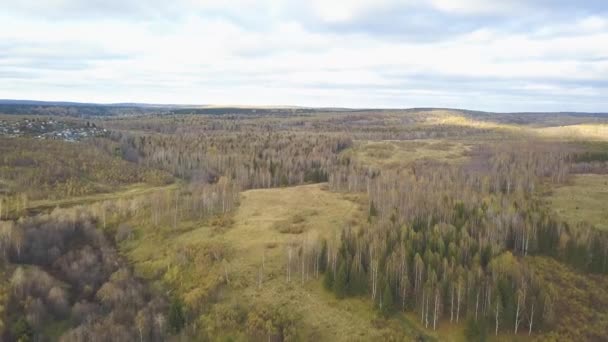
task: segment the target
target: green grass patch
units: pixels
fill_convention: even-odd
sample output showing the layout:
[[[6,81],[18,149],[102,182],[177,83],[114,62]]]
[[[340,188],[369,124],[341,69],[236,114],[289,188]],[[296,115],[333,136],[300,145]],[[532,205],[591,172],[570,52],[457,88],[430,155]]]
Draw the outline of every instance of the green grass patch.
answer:
[[[563,219],[571,225],[576,225],[582,223],[590,224],[599,229],[604,230],[608,230],[608,175],[585,174],[574,176],[571,183],[554,189],[548,199],[548,201],[559,217]]]

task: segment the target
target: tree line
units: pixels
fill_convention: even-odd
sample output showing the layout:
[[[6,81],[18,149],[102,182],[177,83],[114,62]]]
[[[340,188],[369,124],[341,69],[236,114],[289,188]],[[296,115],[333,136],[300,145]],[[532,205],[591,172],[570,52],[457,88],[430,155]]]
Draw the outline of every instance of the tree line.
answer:
[[[416,311],[422,324],[435,329],[440,321],[458,322],[464,319],[471,320],[469,330],[491,329],[495,332],[529,333],[550,329],[555,322],[554,303],[558,296],[547,283],[543,283],[527,265],[524,257],[528,255],[546,255],[567,263],[583,272],[608,274],[608,234],[583,226],[571,227],[555,218],[538,196],[538,190],[545,184],[561,184],[566,181],[576,160],[567,148],[538,142],[480,148],[473,151],[468,162],[460,165],[429,161],[416,162],[404,170],[383,170],[361,165],[350,159],[344,160],[328,174],[330,187],[336,191],[363,192],[369,197],[368,225],[360,229],[345,228],[337,239],[319,242],[314,264],[324,275],[324,286],[339,298],[347,296],[368,296],[383,315],[398,311]]]
[[[341,151],[351,146],[352,142],[347,136],[310,133],[285,133],[245,133],[197,135],[134,135],[127,133],[116,133],[111,136],[119,142],[125,156],[130,156],[141,165],[165,170],[183,179],[213,183],[222,176],[228,177],[244,189],[277,187],[302,184],[308,182],[322,182],[327,180],[330,167],[335,163]]]

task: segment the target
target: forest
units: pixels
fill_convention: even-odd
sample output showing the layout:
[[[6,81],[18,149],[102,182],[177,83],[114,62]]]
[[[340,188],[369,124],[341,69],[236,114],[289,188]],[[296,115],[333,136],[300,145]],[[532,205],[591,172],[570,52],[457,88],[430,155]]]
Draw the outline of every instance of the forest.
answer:
[[[525,341],[608,340],[608,151],[608,115],[576,113],[491,113],[443,109],[377,110],[186,108],[121,106],[97,108],[78,104],[23,103],[2,105],[3,118],[40,117],[107,130],[107,134],[74,141],[42,140],[32,136],[0,136],[0,341],[290,341],[311,340]]]

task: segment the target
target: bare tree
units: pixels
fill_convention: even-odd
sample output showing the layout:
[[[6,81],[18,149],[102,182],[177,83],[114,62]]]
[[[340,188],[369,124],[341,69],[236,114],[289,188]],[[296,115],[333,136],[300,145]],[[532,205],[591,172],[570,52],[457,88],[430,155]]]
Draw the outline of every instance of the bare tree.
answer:
[[[526,292],[525,287],[517,290],[517,300],[516,315],[514,324],[515,324],[514,330],[514,334],[517,334],[519,326],[522,320],[522,315],[520,315],[520,311],[523,310],[523,307],[525,303]]]
[[[499,298],[496,299],[495,314],[495,335],[499,334],[498,333],[499,325],[499,317],[500,313],[502,310],[502,306]]]
[[[288,248],[288,260],[286,269],[287,273],[286,275],[287,277],[287,282],[290,282],[291,278],[291,268],[292,252],[292,248],[290,245]]]
[[[439,306],[439,289],[435,289],[435,298],[433,322],[433,330],[436,330],[436,324],[438,316]]]
[[[535,301],[532,301],[530,314],[529,319],[529,329],[528,333],[530,336],[532,331],[533,325],[534,313],[535,305]]]
[[[135,321],[138,331],[140,339],[140,342],[144,342],[143,341],[144,332],[148,330],[148,318],[146,312],[143,310],[139,310],[135,319]]]

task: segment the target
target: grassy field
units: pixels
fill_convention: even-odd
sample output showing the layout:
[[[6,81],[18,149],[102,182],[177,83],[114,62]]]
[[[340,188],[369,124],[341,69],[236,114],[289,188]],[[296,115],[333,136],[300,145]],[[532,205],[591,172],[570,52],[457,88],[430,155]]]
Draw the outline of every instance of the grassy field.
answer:
[[[483,121],[465,117],[465,116],[450,111],[440,110],[433,110],[426,121],[426,125],[450,125],[494,130],[499,131],[503,131],[513,133],[520,133],[525,132],[529,129],[524,126],[512,124],[501,123],[490,121]]]
[[[599,229],[608,230],[608,175],[586,174],[574,176],[571,184],[557,188],[554,190],[548,200],[550,204],[557,214],[571,225],[575,225],[582,222],[586,222],[593,225]]]
[[[456,342],[465,341],[464,326],[442,322],[436,331],[424,328],[414,313],[398,314],[387,320],[380,317],[367,298],[348,298],[340,300],[323,288],[322,279],[312,276],[303,282],[298,266],[293,266],[291,282],[286,279],[287,246],[299,244],[303,240],[312,242],[319,235],[331,240],[346,225],[354,226],[365,220],[366,211],[359,196],[334,193],[325,189],[325,185],[316,184],[286,188],[251,190],[242,193],[238,210],[230,217],[215,219],[203,223],[183,222],[178,228],[166,227],[152,228],[143,224],[138,228],[134,239],[123,243],[122,249],[140,274],[147,278],[157,280],[183,299],[188,306],[206,312],[201,318],[201,327],[210,323],[204,319],[221,320],[218,313],[237,305],[248,307],[255,306],[277,306],[296,311],[302,336],[308,339],[339,341],[399,340],[451,341]],[[512,341],[509,335],[500,335],[495,341]],[[223,337],[242,339],[228,330]],[[263,281],[259,283],[259,275],[263,263]]]
[[[608,125],[604,123],[582,124],[572,124],[556,122],[551,122],[549,126],[539,126],[531,124],[521,124],[500,122],[486,121],[472,119],[450,111],[433,110],[427,119],[426,125],[451,125],[484,129],[516,135],[527,136],[534,136],[544,138],[564,140],[589,141],[608,141]]]
[[[123,189],[115,192],[101,193],[55,200],[51,199],[37,200],[28,202],[27,211],[32,214],[57,207],[69,207],[77,205],[89,204],[100,201],[123,199],[146,195],[155,192],[165,190],[173,190],[178,188],[178,183],[174,183],[166,186],[153,186],[146,184],[136,184],[124,187]]]
[[[325,189],[325,185],[316,184],[295,187],[246,191],[241,194],[240,205],[233,216],[211,220],[203,223],[183,222],[178,228],[168,227],[153,228],[143,225],[139,226],[134,239],[123,243],[122,248],[140,274],[147,278],[158,280],[184,300],[188,307],[213,312],[207,318],[217,319],[216,310],[228,308],[234,304],[256,306],[278,306],[295,310],[304,337],[322,340],[342,341],[395,340],[413,340],[421,336],[430,341],[464,341],[463,326],[442,324],[436,332],[421,327],[413,315],[396,315],[390,320],[381,319],[367,298],[349,298],[340,300],[322,287],[322,277],[316,278],[312,275],[304,283],[298,266],[293,266],[291,282],[286,279],[287,246],[300,244],[303,240],[313,242],[319,235],[331,240],[346,225],[354,226],[365,220],[366,211],[359,196],[334,193]],[[259,284],[259,275],[263,263],[263,282]],[[209,308],[212,302],[218,309]],[[225,337],[234,337],[229,331]]]
[[[176,291],[189,307],[198,308],[212,302],[224,304],[234,302],[242,303],[278,305],[297,309],[306,336],[318,336],[326,340],[359,340],[382,339],[402,330],[397,320],[376,324],[372,318],[376,316],[373,309],[365,299],[336,300],[333,295],[322,288],[321,280],[313,277],[303,283],[295,266],[290,283],[286,278],[286,255],[288,246],[306,241],[313,242],[318,235],[331,239],[347,224],[354,225],[365,215],[357,196],[333,193],[324,189],[324,185],[317,184],[287,188],[255,190],[246,191],[242,193],[239,207],[232,217],[216,219],[203,223],[184,222],[178,227],[151,228],[143,225],[138,228],[134,239],[123,244],[123,250],[134,263],[137,271],[145,277],[160,280]],[[264,262],[263,283],[259,285],[259,272]]]
[[[235,225],[224,235],[237,252],[231,267],[244,277],[244,287],[237,296],[243,296],[248,302],[277,303],[299,309],[304,326],[311,330],[304,335],[317,336],[323,340],[376,340],[393,336],[394,332],[400,330],[396,321],[387,322],[383,325],[375,325],[371,318],[376,316],[368,301],[361,299],[336,300],[333,295],[322,288],[320,279],[307,282],[302,287],[300,274],[296,274],[288,284],[286,280],[285,261],[286,246],[301,239],[307,239],[311,241],[318,235],[331,239],[345,224],[355,225],[365,214],[354,198],[345,198],[341,195],[322,190],[322,186],[314,185],[280,189],[247,191],[243,194],[241,206],[235,216]],[[255,286],[255,280],[264,252],[266,256],[266,279],[261,288]],[[302,225],[302,234],[282,234],[279,230],[283,225]]]
[[[465,154],[469,149],[471,145],[467,143],[442,140],[437,140],[426,139],[422,140],[400,141],[359,141],[352,150],[348,152],[357,160],[366,165],[375,166],[383,168],[400,168],[408,166],[412,161],[423,159],[431,159],[439,161],[458,163],[467,160]]]
[[[578,140],[582,139],[586,140],[603,141],[608,141],[608,125],[604,124],[578,124],[576,125],[572,125],[549,127],[537,129],[537,132],[542,136],[564,139],[573,139]]]

